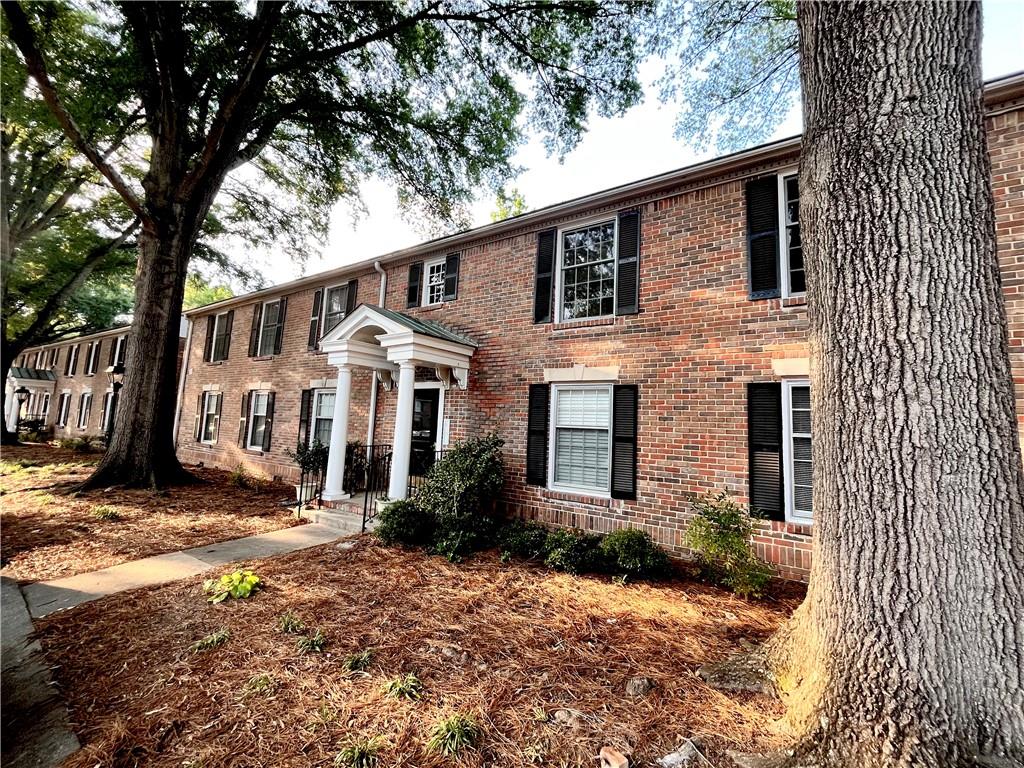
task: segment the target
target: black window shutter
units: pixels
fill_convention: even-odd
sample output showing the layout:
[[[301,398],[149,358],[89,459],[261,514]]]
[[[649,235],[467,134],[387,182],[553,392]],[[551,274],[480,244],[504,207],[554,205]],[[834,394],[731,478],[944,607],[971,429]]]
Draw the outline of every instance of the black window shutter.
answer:
[[[214,420],[213,442],[216,443],[219,437],[219,427],[221,419],[221,415],[223,398],[223,393],[219,393],[212,396],[215,398]]]
[[[315,350],[319,336],[320,319],[324,290],[319,288],[314,294],[307,343],[307,350]]]
[[[205,345],[203,360],[210,363],[213,359],[214,333],[216,322],[216,315],[211,315],[207,317]]]
[[[70,372],[71,352],[72,347],[67,347],[67,354],[65,359],[64,370],[64,376],[68,376]]]
[[[445,263],[444,301],[454,301],[457,297],[457,292],[459,276],[460,258],[459,252],[447,255]]]
[[[81,354],[82,345],[80,344],[74,347],[75,354],[71,362],[72,362],[71,366],[70,373],[73,377],[76,374],[79,361],[79,358]]]
[[[252,391],[248,391],[241,397],[241,410],[238,442],[240,447],[247,449],[248,425],[251,401]]]
[[[420,296],[422,277],[423,262],[415,262],[409,266],[407,293],[407,308],[415,307],[420,305]]]
[[[200,441],[202,428],[201,426],[202,420],[203,402],[205,393],[200,393],[197,397],[194,422],[194,438],[197,442]]]
[[[275,392],[268,392],[267,399],[265,425],[263,437],[263,451],[269,451],[271,444],[271,437],[273,424],[275,400]]]
[[[260,333],[260,324],[262,316],[263,304],[260,303],[254,306],[252,320],[252,324],[249,343],[248,357],[256,357],[258,353],[258,348]]]
[[[299,444],[303,445],[307,444],[309,437],[309,430],[312,405],[313,390],[309,389],[305,389],[301,391],[300,408],[300,417],[298,433],[298,440]]]
[[[555,228],[538,233],[538,240],[536,264],[535,281],[534,323],[547,323],[552,321],[552,301],[555,253],[556,233]]]
[[[229,310],[226,316],[224,333],[223,356],[221,359],[225,360],[229,358],[232,332],[233,328],[233,322],[234,310]]]
[[[616,315],[636,314],[639,310],[640,220],[640,213],[637,209],[618,213],[618,241],[616,291]]]
[[[775,175],[749,180],[746,186],[749,295],[750,299],[772,298],[780,296],[778,245],[778,181]]]
[[[110,339],[110,348],[108,358],[108,367],[114,366],[116,362],[115,356],[117,347],[117,337],[115,337]]]
[[[747,392],[748,412],[749,478],[750,486],[749,494],[750,506],[771,519],[784,521],[783,492],[781,383],[749,383]]]
[[[274,355],[281,355],[282,349],[287,307],[287,297],[282,297],[279,301],[279,307],[277,323],[275,331],[274,344]]]
[[[611,497],[618,499],[636,499],[637,458],[638,396],[638,385],[615,385],[613,389],[613,423]]]
[[[532,384],[529,389],[527,450],[526,461],[527,484],[545,486],[547,478],[548,448],[549,384]]]
[[[348,316],[356,307],[358,303],[358,279],[353,279],[349,281],[347,288],[346,304],[345,315]]]

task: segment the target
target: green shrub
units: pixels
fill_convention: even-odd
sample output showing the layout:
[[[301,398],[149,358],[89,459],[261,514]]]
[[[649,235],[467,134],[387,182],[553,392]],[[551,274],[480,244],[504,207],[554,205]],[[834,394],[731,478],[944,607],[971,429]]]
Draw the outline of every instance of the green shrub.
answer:
[[[499,552],[504,562],[514,557],[529,559],[544,557],[546,551],[545,546],[549,532],[547,528],[536,522],[514,519],[505,523],[497,532],[497,541]]]
[[[122,519],[120,514],[115,507],[107,505],[98,505],[92,509],[92,515],[100,520],[113,521],[118,521]]]
[[[287,611],[278,617],[277,627],[280,632],[291,634],[299,634],[305,631],[305,623],[291,612],[291,611]]]
[[[98,451],[102,449],[103,443],[102,438],[95,436],[81,436],[83,437],[63,438],[56,441],[58,447],[71,450],[77,453],[90,453]]]
[[[772,576],[772,569],[757,557],[750,542],[755,518],[742,506],[722,492],[716,495],[705,495],[696,500],[692,506],[695,516],[686,530],[686,542],[696,553],[698,562],[707,578],[743,597],[761,597]]]
[[[312,635],[299,637],[296,643],[297,649],[302,653],[322,653],[325,649],[328,643],[327,637],[320,628],[317,628]]]
[[[372,649],[368,649],[363,651],[350,654],[345,657],[342,662],[342,668],[347,672],[365,671],[369,666],[372,661],[374,653]]]
[[[380,541],[386,545],[427,546],[433,541],[436,525],[436,520],[433,515],[421,508],[416,501],[408,499],[394,501],[387,505],[378,513],[376,526],[374,532]]]
[[[297,442],[295,451],[286,451],[286,455],[297,463],[301,472],[310,473],[322,472],[326,470],[328,459],[328,448],[322,444],[319,438],[315,438],[309,445],[301,440]]]
[[[647,533],[638,529],[627,528],[614,531],[601,539],[598,549],[600,562],[610,571],[631,578],[657,578],[666,575],[669,570],[669,561],[667,553],[656,544]]]
[[[598,548],[601,540],[599,536],[588,534],[576,529],[559,529],[548,533],[545,543],[545,565],[551,568],[573,574],[604,570],[600,561]]]
[[[417,700],[422,696],[423,688],[423,684],[415,674],[411,673],[399,676],[390,680],[382,686],[382,692],[386,695],[393,698],[402,698],[412,700]]]
[[[250,677],[243,688],[243,696],[267,695],[274,693],[280,685],[271,673],[259,673]]]
[[[427,746],[428,751],[436,752],[449,757],[454,757],[465,749],[474,746],[481,734],[481,730],[475,719],[471,716],[460,714],[455,714],[439,722],[432,730]]]
[[[214,603],[219,603],[230,597],[236,599],[242,599],[250,597],[253,593],[262,587],[261,579],[253,572],[248,570],[244,571],[239,570],[231,573],[225,574],[216,580],[205,580],[203,586],[204,593],[210,595],[209,602]]]
[[[378,752],[387,745],[384,738],[378,735],[370,738],[366,738],[349,741],[341,750],[334,760],[334,765],[344,768],[375,768],[378,763]]]
[[[227,642],[230,637],[229,629],[224,628],[216,631],[202,638],[194,643],[190,647],[190,651],[195,654],[215,648]]]

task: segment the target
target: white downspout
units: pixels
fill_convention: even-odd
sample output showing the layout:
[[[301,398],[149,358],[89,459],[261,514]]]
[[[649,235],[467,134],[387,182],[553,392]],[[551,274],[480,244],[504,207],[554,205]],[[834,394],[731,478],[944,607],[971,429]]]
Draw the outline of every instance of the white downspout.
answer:
[[[372,375],[367,437],[366,446],[373,445],[375,432],[376,410],[378,391],[378,383],[375,370]],[[379,289],[378,306],[384,309],[386,298],[387,276],[386,272],[381,266],[379,261],[375,261],[373,266],[375,271],[381,276]]]
[[[188,319],[188,329],[186,337],[186,342],[182,360],[182,369],[180,375],[176,400],[176,405],[173,432],[174,446],[176,450],[178,446],[178,435],[181,417],[181,412],[185,383],[189,366],[191,349],[191,342],[194,322],[190,316]]]

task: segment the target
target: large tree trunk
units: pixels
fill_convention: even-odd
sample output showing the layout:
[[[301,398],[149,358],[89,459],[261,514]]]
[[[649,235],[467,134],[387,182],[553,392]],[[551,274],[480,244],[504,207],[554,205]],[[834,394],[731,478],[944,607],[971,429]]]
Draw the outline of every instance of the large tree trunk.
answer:
[[[113,437],[99,466],[86,483],[86,487],[100,487],[118,484],[158,487],[186,481],[191,477],[182,467],[176,456],[172,434],[176,399],[176,366],[182,304],[188,261],[194,245],[196,228],[179,220],[156,230],[145,227],[139,239],[139,262],[135,283],[135,310],[126,352],[124,385],[115,416]]]
[[[11,446],[20,444],[17,434],[8,430],[6,417],[7,399],[7,380],[14,361],[22,350],[9,343],[6,339],[6,321],[0,324],[0,418],[0,440],[0,445]]]
[[[790,695],[790,718],[803,736],[794,763],[846,767],[1021,765],[1024,752],[1024,487],[1009,363],[1005,310],[999,278],[979,61],[980,8],[968,3],[798,3],[805,129],[801,171],[801,213],[811,321],[815,529],[813,563],[808,599],[775,648]]]

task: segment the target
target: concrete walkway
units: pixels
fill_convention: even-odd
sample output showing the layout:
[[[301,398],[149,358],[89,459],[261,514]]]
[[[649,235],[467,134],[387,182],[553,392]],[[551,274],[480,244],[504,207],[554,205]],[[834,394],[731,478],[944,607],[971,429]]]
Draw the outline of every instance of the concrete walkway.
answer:
[[[193,576],[234,561],[260,558],[294,551],[334,541],[344,534],[337,529],[319,524],[309,524],[146,558],[79,575],[30,584],[21,589],[33,619],[111,594],[141,587],[150,586]]]
[[[53,686],[48,667],[44,663],[39,642],[31,638],[33,626],[24,600],[16,582],[3,576],[0,580],[0,624],[0,657],[2,669],[3,711],[0,738],[4,768],[41,768],[55,766],[79,748],[79,743],[69,724],[67,711]]]

